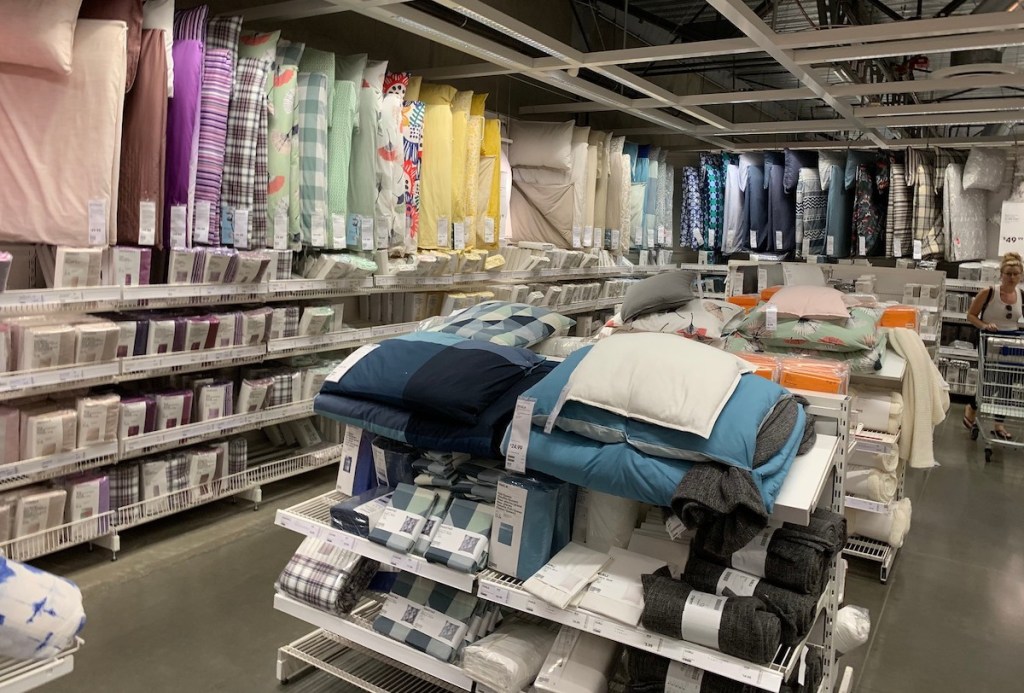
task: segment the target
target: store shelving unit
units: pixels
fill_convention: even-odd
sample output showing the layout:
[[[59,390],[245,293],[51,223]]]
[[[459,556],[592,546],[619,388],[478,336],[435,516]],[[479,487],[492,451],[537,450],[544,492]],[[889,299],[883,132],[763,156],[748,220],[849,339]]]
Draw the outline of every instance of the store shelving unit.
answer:
[[[71,673],[74,668],[74,656],[84,642],[78,637],[73,645],[56,656],[45,660],[37,661],[29,661],[0,658],[0,693],[24,693],[37,689]]]
[[[559,609],[541,602],[521,589],[521,581],[489,569],[473,577],[413,556],[397,553],[331,526],[330,508],[347,497],[335,490],[277,512],[276,524],[304,535],[314,537],[408,572],[423,576],[543,620],[566,625],[696,666],[768,691],[777,691],[799,663],[802,650],[812,640],[824,649],[828,663],[825,690],[831,690],[837,674],[832,636],[841,588],[837,561],[832,568],[829,582],[820,602],[818,624],[807,641],[796,648],[781,648],[770,665],[755,665],[713,650],[645,631],[577,608]],[[473,684],[456,665],[441,662],[376,633],[367,633],[369,615],[375,611],[375,602],[362,604],[353,618],[328,614],[278,594],[274,606],[321,629],[279,650],[278,675],[283,682],[310,665],[351,683],[359,675],[346,667],[369,666],[364,654],[393,669],[400,662],[408,666],[391,672],[400,675],[422,671],[445,682],[447,690],[470,690]],[[809,411],[817,417],[818,437],[811,451],[795,460],[773,509],[773,521],[807,524],[814,509],[820,506],[843,512],[846,457],[851,445],[849,434],[849,397],[801,391],[809,401]],[[362,652],[353,655],[350,643],[358,643]]]

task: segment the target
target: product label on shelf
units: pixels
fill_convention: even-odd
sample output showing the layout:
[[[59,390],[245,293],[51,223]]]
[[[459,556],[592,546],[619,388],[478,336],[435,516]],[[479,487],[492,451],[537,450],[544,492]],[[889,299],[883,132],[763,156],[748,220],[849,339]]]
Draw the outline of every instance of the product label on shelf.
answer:
[[[776,306],[772,305],[768,305],[765,311],[765,329],[769,332],[775,332],[778,328],[778,310]]]
[[[866,237],[864,236],[858,236],[858,254],[861,256],[866,256],[867,252]]]
[[[582,228],[577,225],[572,226],[571,239],[571,246],[573,249],[582,247]]]
[[[526,468],[526,458],[529,442],[529,437],[533,413],[536,402],[535,398],[520,396],[517,401],[510,429],[509,442],[506,454],[506,469],[516,472],[524,473]]]
[[[779,230],[775,230],[775,251],[781,251],[783,247],[784,243],[783,231]]]
[[[209,244],[210,241],[209,236],[210,229],[211,205],[209,201],[197,201],[195,209],[195,220],[193,230],[193,242],[200,244]]]
[[[437,246],[445,248],[450,247],[451,243],[450,238],[451,231],[449,221],[447,217],[440,217],[437,222]]]
[[[241,249],[247,249],[249,246],[249,210],[244,208],[236,208],[234,212],[233,237],[233,242],[235,247]]]
[[[445,523],[439,526],[431,543],[432,548],[471,558],[475,562],[479,563],[488,546],[488,538],[484,535],[453,526]]]
[[[377,481],[382,485],[388,485],[389,480],[387,470],[385,451],[377,447],[371,447]]]
[[[381,616],[432,638],[445,642],[454,647],[462,642],[469,627],[465,623],[451,618],[443,613],[396,595],[390,593],[381,612]]]
[[[757,231],[752,229],[749,233],[749,246],[751,251],[756,251],[758,244],[757,235]]]
[[[102,198],[90,199],[88,203],[88,240],[90,246],[107,245],[108,239],[108,203],[106,199]]]
[[[731,561],[731,566],[748,574],[763,577],[765,573],[765,564],[767,556],[767,550],[775,529],[770,527],[761,532],[747,545],[733,554]]]
[[[375,529],[410,539],[418,538],[426,521],[424,516],[399,509],[393,506],[388,506],[384,511],[377,522]]]
[[[727,568],[723,572],[719,579],[716,589],[717,593],[727,596],[753,596],[757,585],[760,581],[759,578],[749,575],[735,569]]]
[[[351,495],[355,482],[355,468],[359,460],[359,444],[362,440],[362,429],[357,426],[345,426],[345,438],[341,448],[341,464],[338,468],[338,482],[334,487],[346,495]]]
[[[375,237],[374,218],[370,216],[359,216],[359,228],[360,246],[363,251],[371,251],[375,249]]]
[[[899,258],[903,256],[903,252],[902,239],[898,238],[893,238],[893,249],[894,257]]]
[[[664,693],[700,693],[704,670],[676,661],[671,661],[666,674],[664,685]]]
[[[495,221],[493,217],[484,217],[484,244],[491,244],[495,243]]]
[[[172,249],[183,249],[187,248],[187,209],[185,205],[173,205],[170,211],[170,241]]]
[[[289,221],[287,209],[279,209],[274,216],[273,241],[273,250],[287,250],[289,245],[288,242],[288,233]]]
[[[582,246],[588,248],[593,247],[594,243],[594,230],[593,226],[584,226],[582,230]]]
[[[154,245],[156,241],[156,203],[152,200],[141,200],[139,204],[139,245],[150,246]]]
[[[724,606],[727,598],[692,590],[686,600],[681,621],[682,640],[719,650],[719,633]]]
[[[913,259],[918,260],[922,259],[923,253],[923,245],[921,240],[916,240],[916,238],[913,242]]]
[[[310,241],[312,246],[318,248],[323,248],[327,246],[326,229],[326,219],[323,212],[314,212],[311,216],[311,224],[310,231],[311,237]]]
[[[465,221],[458,221],[454,223],[454,248],[458,250],[466,248],[466,225]]]

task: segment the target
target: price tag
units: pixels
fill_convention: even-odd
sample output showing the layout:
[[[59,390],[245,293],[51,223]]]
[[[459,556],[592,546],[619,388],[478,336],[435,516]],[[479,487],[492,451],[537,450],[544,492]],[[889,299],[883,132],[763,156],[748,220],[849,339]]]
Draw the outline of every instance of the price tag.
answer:
[[[582,230],[580,226],[574,225],[572,228],[572,239],[571,244],[572,248],[578,248],[582,247]]]
[[[619,229],[612,229],[611,234],[611,241],[610,248],[612,252],[616,252],[620,249],[621,233]]]
[[[769,305],[765,311],[765,327],[768,332],[773,332],[777,331],[778,319],[778,311],[777,307],[773,305]]]
[[[802,253],[803,257],[809,257],[811,254],[810,246],[811,244],[810,239],[805,237],[802,242]]]
[[[141,200],[139,208],[139,234],[138,236],[140,245],[151,246],[155,244],[156,238],[156,205],[155,201],[149,200]]]
[[[709,248],[714,248],[716,239],[715,230],[714,228],[707,229],[708,239],[708,244]],[[666,230],[666,240],[669,235]],[[666,245],[669,244],[667,239],[666,241]]]
[[[762,291],[767,288],[768,277],[768,273],[766,268],[758,268],[757,272],[758,286],[758,292]]]
[[[236,208],[234,212],[233,237],[233,243],[236,248],[245,249],[249,248],[249,210],[244,208]]]
[[[658,237],[658,243],[661,245],[668,245],[667,235],[668,237],[667,231],[664,225],[660,225],[657,227]]]
[[[454,222],[454,248],[458,250],[464,249],[466,246],[466,228],[465,221]]]
[[[287,210],[278,210],[274,217],[273,246],[274,250],[285,250],[289,249],[288,236],[289,219]]]
[[[323,248],[327,246],[326,229],[326,220],[323,212],[314,212],[311,216],[311,246],[318,248]],[[236,212],[236,229],[237,227],[237,210]]]
[[[170,218],[170,240],[172,249],[183,249],[187,247],[187,236],[186,213],[187,209],[185,205],[176,205],[171,207]]]
[[[677,540],[684,536],[686,528],[682,521],[676,515],[670,515],[665,522],[665,528],[672,540]]]
[[[415,572],[417,567],[417,563],[415,559],[410,556],[402,554],[392,554],[388,560],[389,565],[400,570],[408,572]]]
[[[196,201],[195,220],[193,230],[193,244],[209,244],[210,217],[211,207],[209,201]]]
[[[701,250],[703,251],[698,251],[698,265],[709,265],[709,251],[705,251]]]
[[[757,234],[756,230],[752,229],[749,234],[749,242],[750,250],[756,250],[758,245]]]
[[[582,246],[588,248],[593,247],[594,243],[594,228],[591,226],[584,226],[582,232]]]
[[[526,467],[526,462],[532,418],[536,400],[531,397],[520,396],[517,401],[510,429],[510,434],[508,448],[506,454],[506,469],[516,472],[525,473]]]
[[[916,240],[916,238],[913,242],[913,259],[918,260],[922,259],[923,253],[923,244],[921,240]]]
[[[508,590],[486,581],[481,581],[479,587],[479,593],[480,597],[488,601],[492,601],[503,605],[507,605],[510,599],[510,595]]]
[[[484,222],[484,244],[491,244],[495,243],[495,220],[491,217],[485,217]]]
[[[336,531],[328,531],[323,533],[323,538],[326,542],[344,550],[352,550],[355,545],[355,537],[345,532]]]
[[[350,214],[348,218],[348,223],[346,235],[346,246],[352,250],[361,248],[361,222],[362,216],[357,214]]]
[[[437,222],[437,246],[446,248],[451,246],[450,235],[450,225],[447,217],[440,217]]]
[[[782,230],[775,230],[775,246],[776,251],[781,251],[784,245],[783,234]]]
[[[648,228],[646,232],[646,247],[650,248],[655,246],[656,240],[656,229],[652,229]]]
[[[866,237],[860,235],[858,239],[859,245],[859,256],[866,256],[867,252]]]
[[[835,256],[835,241],[834,237],[830,236],[826,238],[826,255],[831,256]]]
[[[108,240],[108,222],[107,199],[90,199],[88,203],[88,240],[90,246],[106,245]]]
[[[998,253],[1002,255],[1008,252],[1024,252],[1024,203],[1006,201],[1002,203],[999,234]]]
[[[329,242],[330,249],[341,249],[346,247],[348,225],[346,215],[342,214],[332,214],[330,220],[330,226],[331,232]]]
[[[633,230],[633,245],[638,246],[642,245],[643,239],[643,230],[641,226]]]
[[[898,238],[894,238],[893,243],[893,249],[894,257],[898,258],[903,256],[902,239]]]
[[[361,249],[365,251],[370,251],[374,250],[375,242],[374,217],[360,217],[360,229]]]

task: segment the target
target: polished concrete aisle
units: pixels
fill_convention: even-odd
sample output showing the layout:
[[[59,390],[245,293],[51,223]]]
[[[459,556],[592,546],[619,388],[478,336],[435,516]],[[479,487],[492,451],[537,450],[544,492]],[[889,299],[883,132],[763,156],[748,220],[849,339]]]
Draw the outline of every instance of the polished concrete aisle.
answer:
[[[275,678],[276,649],[313,628],[272,609],[273,582],[300,540],[297,534],[273,526],[274,509],[291,505],[331,487],[335,472],[326,470],[267,487],[268,498],[258,512],[225,501],[125,533],[119,561],[109,562],[100,551],[73,550],[38,562],[40,566],[73,578],[83,587],[89,620],[73,674],[45,690],[49,693],[157,693],[349,691],[341,683],[306,680],[280,687]],[[914,507],[912,530],[887,585],[879,584],[876,564],[852,561],[845,600],[871,609],[873,629],[870,643],[842,660],[855,668],[855,691],[862,693],[998,693],[1020,690],[1024,674],[1024,461],[1024,453],[1004,456],[985,466],[980,443],[972,443],[960,426],[961,408],[955,405],[948,420],[937,432],[936,446],[942,467],[911,474],[908,484]]]

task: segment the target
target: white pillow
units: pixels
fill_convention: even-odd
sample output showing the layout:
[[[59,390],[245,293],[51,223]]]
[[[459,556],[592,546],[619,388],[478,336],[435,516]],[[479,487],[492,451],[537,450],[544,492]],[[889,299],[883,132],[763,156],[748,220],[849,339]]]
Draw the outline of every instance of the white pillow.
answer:
[[[512,167],[541,167],[562,170],[569,170],[572,163],[572,146],[574,121],[558,122],[535,122],[511,120],[510,131],[509,162]]]
[[[963,190],[978,190],[997,191],[1002,185],[1006,157],[1003,151],[996,149],[987,149],[975,148],[970,151],[963,173]]]
[[[722,410],[737,386],[742,374],[752,370],[752,366],[731,354],[689,339],[679,339],[676,335],[653,333],[628,333],[614,335],[597,343],[575,369],[566,386],[566,398],[613,412],[619,415],[708,438]]]
[[[783,263],[784,285],[826,286],[824,274],[821,268],[815,264],[799,263]]]

